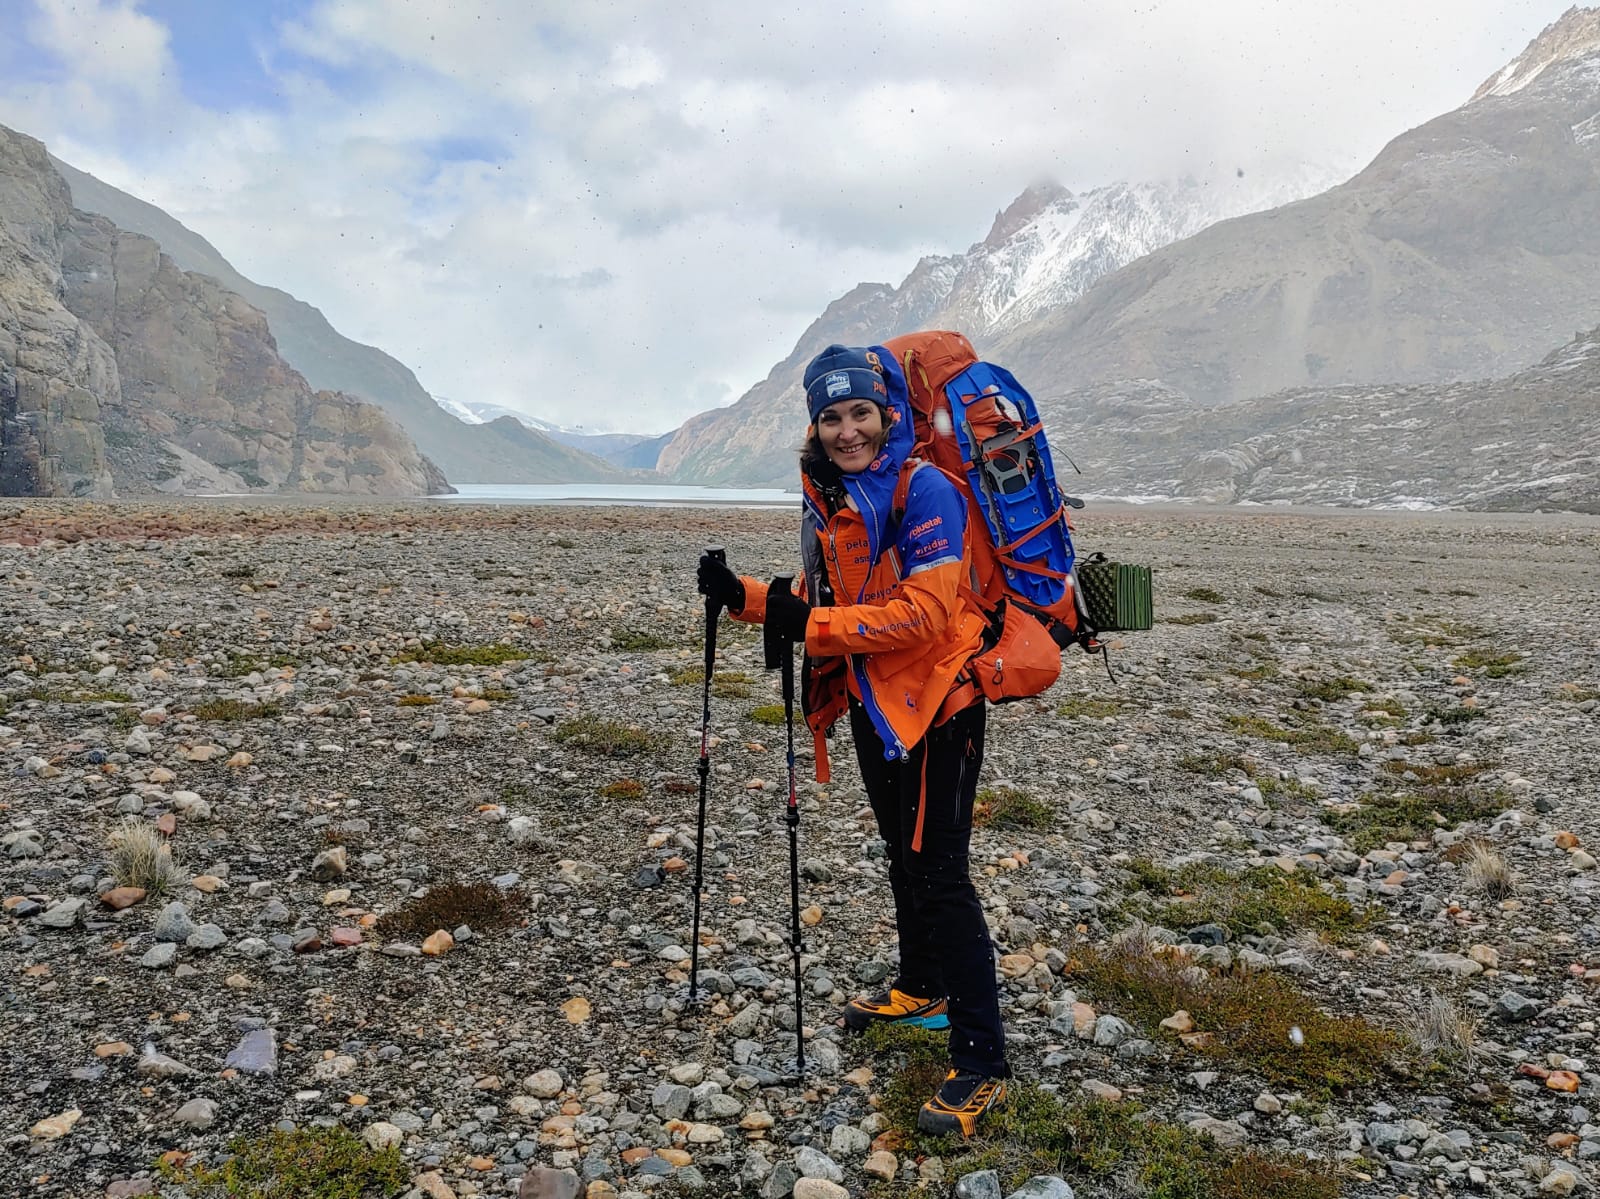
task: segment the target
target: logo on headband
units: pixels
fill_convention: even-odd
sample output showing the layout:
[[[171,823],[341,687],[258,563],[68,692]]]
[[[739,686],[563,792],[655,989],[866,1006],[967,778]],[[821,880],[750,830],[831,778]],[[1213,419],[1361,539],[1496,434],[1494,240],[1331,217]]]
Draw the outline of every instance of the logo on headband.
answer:
[[[837,372],[827,376],[824,382],[827,396],[830,400],[838,397],[848,395],[851,389],[850,381],[847,372]]]

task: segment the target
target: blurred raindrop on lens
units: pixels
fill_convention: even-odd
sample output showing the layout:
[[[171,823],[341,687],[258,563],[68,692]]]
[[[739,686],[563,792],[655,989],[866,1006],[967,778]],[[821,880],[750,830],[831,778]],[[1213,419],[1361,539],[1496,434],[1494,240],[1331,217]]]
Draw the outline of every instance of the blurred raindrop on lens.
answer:
[[[1291,1043],[1298,1047],[1303,1046],[1305,1039],[1302,1029],[1298,1026],[1293,1026],[1289,1031],[1288,1036]]]
[[[948,411],[940,409],[933,412],[932,423],[936,432],[942,436],[949,436],[952,431],[952,418]]]

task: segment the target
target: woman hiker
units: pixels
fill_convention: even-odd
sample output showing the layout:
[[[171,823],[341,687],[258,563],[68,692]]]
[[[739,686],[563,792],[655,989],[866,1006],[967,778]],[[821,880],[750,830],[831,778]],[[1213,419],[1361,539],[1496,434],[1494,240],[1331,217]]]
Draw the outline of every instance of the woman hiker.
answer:
[[[844,1021],[857,1031],[883,1021],[949,1029],[950,1071],[937,1093],[921,1107],[917,1126],[926,1133],[969,1135],[1005,1094],[1006,1062],[991,940],[969,872],[969,841],[985,731],[984,703],[956,678],[981,642],[986,620],[961,588],[972,577],[964,498],[937,468],[912,463],[900,514],[894,511],[897,484],[914,439],[904,376],[890,351],[832,345],[813,360],[803,376],[810,426],[801,456],[805,598],[772,592],[755,578],[741,577],[709,553],[699,561],[699,590],[741,620],[762,624],[805,647],[805,711],[816,740],[819,781],[828,779],[824,733],[848,710],[857,761],[886,851],[900,951],[899,975],[888,991],[849,1002]]]

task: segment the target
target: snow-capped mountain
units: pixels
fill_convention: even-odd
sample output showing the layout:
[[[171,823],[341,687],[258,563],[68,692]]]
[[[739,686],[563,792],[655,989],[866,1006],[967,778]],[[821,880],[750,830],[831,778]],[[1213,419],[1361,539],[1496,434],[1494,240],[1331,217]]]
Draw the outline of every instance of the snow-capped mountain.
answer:
[[[870,343],[918,328],[955,328],[966,332],[979,345],[1075,300],[1096,280],[1151,252],[1227,218],[1268,209],[1316,193],[1338,182],[1346,174],[1329,167],[1305,167],[1287,176],[1258,180],[1237,172],[1217,181],[1120,182],[1077,195],[1051,182],[1030,187],[996,216],[987,236],[960,255],[923,257],[900,285],[863,284],[833,303],[802,337],[794,352],[734,405],[694,417],[669,438],[655,467],[673,477],[708,482],[728,480],[776,482],[792,475],[792,449],[804,431],[804,408],[796,396],[801,364],[831,342]]]
[[[1490,96],[1509,96],[1532,84],[1548,68],[1554,64],[1583,57],[1600,48],[1600,9],[1584,9],[1575,5],[1542,31],[1520,55],[1483,83],[1471,97],[1475,101]]]
[[[1101,277],[1154,250],[1190,236],[1222,220],[1272,208],[1318,193],[1342,180],[1349,172],[1306,166],[1290,175],[1258,180],[1239,172],[1219,181],[1203,181],[1190,177],[1168,182],[1117,183],[1077,195],[1049,183],[1029,189],[997,216],[988,237],[957,258],[924,260],[933,273],[949,279],[948,292],[934,323],[947,317],[975,337],[995,335],[1028,322],[1041,313],[1070,303]]]

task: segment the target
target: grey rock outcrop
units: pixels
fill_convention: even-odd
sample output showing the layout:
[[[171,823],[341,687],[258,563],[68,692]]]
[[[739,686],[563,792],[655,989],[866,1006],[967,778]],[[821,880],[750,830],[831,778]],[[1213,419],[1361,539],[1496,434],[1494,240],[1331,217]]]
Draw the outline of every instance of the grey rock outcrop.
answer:
[[[443,475],[379,408],[338,392],[316,391],[280,357],[263,313],[210,277],[183,271],[149,238],[124,232],[106,219],[73,209],[69,190],[39,142],[0,126],[0,494],[78,496],[198,491],[343,493],[361,495],[421,495],[448,489]]]

